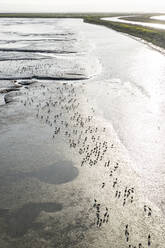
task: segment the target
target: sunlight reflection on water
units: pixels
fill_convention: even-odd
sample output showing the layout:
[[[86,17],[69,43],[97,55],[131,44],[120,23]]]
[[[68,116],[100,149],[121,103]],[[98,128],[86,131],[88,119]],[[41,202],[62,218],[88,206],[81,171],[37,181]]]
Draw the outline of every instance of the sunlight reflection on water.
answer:
[[[130,21],[121,19],[119,19],[123,17],[124,19],[124,16],[120,16],[118,17],[114,17],[100,18],[103,20],[118,22],[131,24],[143,26],[148,27],[159,29],[165,29],[165,24],[149,23],[144,22],[140,22]]]

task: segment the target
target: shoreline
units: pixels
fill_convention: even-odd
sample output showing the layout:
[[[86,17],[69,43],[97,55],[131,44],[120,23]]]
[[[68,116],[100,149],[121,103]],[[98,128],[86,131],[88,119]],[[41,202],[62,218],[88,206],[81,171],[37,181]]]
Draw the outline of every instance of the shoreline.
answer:
[[[53,226],[50,232],[55,234],[56,239],[60,240],[64,246],[64,242],[63,238],[59,237],[59,233],[63,231],[65,225],[71,225],[74,229],[75,222],[80,221],[78,231],[84,234],[84,239],[76,241],[73,237],[72,242],[78,242],[79,246],[100,247],[107,248],[108,244],[116,248],[129,244],[134,245],[141,243],[144,245],[147,243],[147,236],[150,234],[152,238],[152,244],[160,248],[164,242],[163,231],[165,227],[162,214],[155,204],[148,201],[142,193],[139,187],[140,183],[140,178],[136,172],[132,168],[128,152],[118,138],[111,124],[97,115],[97,110],[95,104],[91,104],[91,100],[86,97],[86,90],[87,85],[66,82],[53,85],[46,83],[37,83],[33,85],[27,90],[22,89],[22,94],[17,98],[17,102],[13,102],[8,108],[8,115],[11,117],[17,113],[19,117],[23,112],[26,118],[14,125],[19,126],[21,131],[14,133],[10,131],[13,137],[14,134],[17,150],[25,137],[27,145],[22,145],[21,151],[26,154],[25,150],[33,141],[36,145],[37,135],[37,129],[42,131],[42,135],[48,144],[54,149],[54,142],[57,143],[60,154],[61,152],[61,144],[65,146],[64,160],[72,160],[79,173],[76,178],[68,183],[59,184],[55,185],[49,182],[49,174],[46,183],[39,178],[35,178],[35,171],[46,170],[46,167],[38,166],[34,164],[29,167],[27,162],[23,167],[18,164],[7,172],[7,178],[11,181],[9,185],[2,185],[2,190],[7,188],[9,201],[6,201],[4,196],[2,197],[1,206],[12,206],[9,212],[16,213],[12,218],[15,218],[19,209],[26,212],[29,200],[36,203],[40,207],[39,203],[50,202],[60,203],[63,207],[59,212],[51,213],[41,212],[38,221],[46,227]],[[28,245],[31,241],[29,240],[34,234],[28,221],[25,226],[25,231],[20,230],[17,224],[13,224],[13,227],[9,228],[9,232],[11,239],[19,237],[22,243],[28,237]],[[51,115],[62,111],[62,117],[57,118],[57,123],[52,126],[53,120]],[[60,126],[60,133],[55,135],[51,140],[51,133],[53,130],[54,126]],[[124,236],[124,229],[127,224],[129,227],[129,241],[127,242]],[[97,218],[97,208],[93,207],[95,203],[94,198],[99,206],[100,219]],[[15,202],[15,198],[10,196],[15,192],[17,198],[21,195],[21,201]],[[1,218],[2,223],[6,222],[11,223],[10,214],[8,218]],[[21,227],[26,222],[21,216],[18,223]],[[45,118],[50,108],[49,121],[45,123]],[[22,175],[30,175],[18,181],[17,177]],[[99,158],[97,164],[95,164],[95,151]],[[64,223],[59,225],[61,217],[65,219]],[[66,100],[62,101],[62,95],[64,91]],[[69,105],[69,111],[68,112],[66,102],[71,101]],[[105,214],[109,216],[102,222]],[[27,112],[31,117],[26,120]],[[54,100],[58,103],[56,108],[54,105]],[[41,151],[38,152],[39,157],[42,157]],[[73,230],[71,226],[72,232],[76,233],[77,229]],[[64,126],[70,120],[69,126]],[[114,244],[116,239],[118,239],[118,244]],[[42,96],[43,92],[45,97],[44,102]],[[1,207],[2,212],[7,210]],[[43,232],[39,229],[41,237]],[[9,128],[13,125],[10,121]],[[42,144],[43,149],[47,144]],[[32,185],[27,190],[28,184]],[[55,216],[49,220],[49,216]],[[158,230],[159,236],[158,238],[156,230]],[[160,225],[162,228],[161,232],[159,229]],[[32,141],[29,135],[33,136]],[[52,236],[51,241],[55,242]],[[90,243],[91,238],[95,239]],[[39,97],[35,97],[36,92]],[[65,121],[61,126],[61,121]],[[31,130],[27,127],[31,125]],[[76,99],[73,105],[73,99]],[[151,209],[152,213],[147,210]],[[20,247],[18,242],[15,243]],[[25,134],[23,130],[27,130]],[[78,129],[78,133],[74,132]],[[142,209],[146,206],[146,210]],[[81,127],[81,122],[84,123]],[[22,238],[22,231],[24,235]],[[46,103],[50,104],[45,106]]]
[[[106,248],[110,246],[114,248],[127,247],[137,247],[140,243],[146,248],[148,241],[153,246],[162,247],[165,241],[163,234],[165,227],[163,215],[154,203],[149,202],[140,190],[140,178],[133,168],[131,160],[127,150],[120,140],[111,122],[106,120],[100,113],[94,98],[89,93],[89,87],[95,95],[95,87],[98,77],[84,81],[42,82],[38,81],[27,88],[20,88],[20,95],[16,96],[16,101],[7,106],[0,114],[5,125],[1,130],[2,137],[1,144],[2,161],[1,170],[2,179],[0,211],[2,215],[0,219],[2,239],[0,241],[3,247],[15,247],[22,248],[22,244],[26,247],[46,248],[61,247],[67,248],[88,247],[99,247]],[[74,179],[60,184],[52,182],[52,174],[56,172],[52,168],[54,164],[61,164],[61,161],[72,162],[79,172]],[[35,216],[31,214],[29,218],[24,219],[24,215],[34,212]],[[106,88],[102,87],[105,95],[107,92]],[[4,213],[8,212],[9,208],[9,214],[7,218]],[[43,176],[43,171],[47,176],[46,180]],[[19,230],[23,226],[26,230]],[[94,32],[96,27],[92,27]],[[34,203],[29,205],[29,201]]]
[[[101,20],[102,17],[97,18],[93,17],[86,17],[88,18],[84,18],[84,22],[93,24],[105,26],[105,27],[110,28],[116,31],[130,35],[132,37],[136,37],[142,40],[144,40],[148,43],[152,43],[155,46],[165,49],[165,31],[160,30],[156,29],[139,26],[138,25],[128,24],[116,22]]]
[[[165,31],[160,30],[160,29],[144,27],[139,25],[128,24],[111,21],[100,20],[102,19],[100,18],[109,17],[114,17],[121,16],[120,20],[121,19],[126,20],[130,20],[134,21],[154,23],[165,24],[165,21],[158,20],[149,18],[152,16],[157,16],[164,15],[161,13],[147,13],[143,14],[139,13],[122,13],[118,12],[120,13],[0,13],[0,19],[3,18],[66,18],[83,19],[84,22],[87,23],[91,24],[102,25],[106,27],[122,33],[125,33],[131,36],[136,37],[145,41],[148,43],[152,43],[154,47],[155,46],[165,49]],[[123,17],[127,15],[129,17]],[[131,16],[135,14],[135,17]]]

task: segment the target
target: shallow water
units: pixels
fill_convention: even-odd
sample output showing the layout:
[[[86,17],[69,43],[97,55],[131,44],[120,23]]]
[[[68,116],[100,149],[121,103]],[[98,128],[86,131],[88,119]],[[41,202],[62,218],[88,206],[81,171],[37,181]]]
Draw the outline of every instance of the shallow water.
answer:
[[[121,141],[127,149],[131,157],[134,161],[134,168],[143,178],[144,188],[149,198],[153,200],[160,206],[164,201],[163,193],[165,188],[164,179],[164,137],[163,133],[165,129],[164,120],[164,109],[165,104],[164,99],[165,89],[164,85],[165,69],[165,58],[162,54],[151,49],[145,45],[126,36],[110,30],[105,34],[106,30],[99,29],[100,34],[105,40],[97,39],[98,55],[104,69],[100,77],[102,88],[99,80],[95,85],[95,91],[91,88],[90,93],[98,106],[101,114],[107,119],[111,121]]]
[[[128,23],[142,26],[147,27],[148,27],[159,29],[163,29],[164,31],[165,27],[165,24],[161,24],[153,23],[142,22],[130,21],[122,19],[123,16],[119,16],[121,17],[110,17],[102,18],[103,20],[107,20],[117,22]],[[159,19],[156,17],[151,17],[154,19]],[[160,19],[158,20],[162,20],[164,19]]]
[[[51,184],[59,184],[66,183],[70,181],[74,180],[75,177],[78,176],[78,172],[77,168],[74,167],[71,161],[59,161],[55,164],[51,165],[45,165],[47,166],[40,169],[29,172],[22,172],[18,171],[8,170],[1,171],[0,182],[1,185],[7,184],[9,182],[17,182],[21,180],[24,180],[29,177],[33,177],[38,179],[43,182]]]
[[[165,16],[161,15],[162,16],[154,16],[150,17],[151,19],[162,20],[164,21],[165,20]]]
[[[45,21],[41,19],[27,19],[29,20],[22,19],[18,20],[14,18],[12,20],[12,24],[10,19],[2,19],[0,21],[0,32],[1,36],[0,47],[1,59],[0,63],[1,79],[10,80],[14,79],[35,78],[45,79],[49,78],[60,79],[74,79],[89,78],[100,71],[100,66],[96,58],[89,55],[92,48],[91,44],[83,38],[80,32],[75,32],[74,30],[66,28],[64,24],[57,19],[52,19]],[[21,65],[23,61],[24,66]]]
[[[19,42],[19,48],[30,43],[31,48],[35,35],[41,39],[50,36],[66,36],[70,45],[69,37],[73,35],[76,42],[70,41],[76,53],[61,54],[45,53],[49,58],[43,59],[41,53],[35,55],[35,60],[25,60],[32,56],[33,52],[26,47],[26,52],[15,51],[14,54],[21,54],[16,63],[10,61],[11,51],[2,51],[9,61],[3,61],[0,66],[3,69],[1,75],[9,80],[0,80],[0,88],[9,88],[13,85],[23,85],[17,93],[11,92],[6,95],[10,103],[2,106],[0,110],[0,169],[1,175],[0,200],[0,232],[2,237],[0,243],[4,247],[35,247],[73,247],[106,247],[118,248],[138,245],[142,243],[144,247],[148,244],[148,235],[152,237],[151,241],[153,247],[161,247],[164,242],[163,234],[165,227],[162,215],[164,210],[164,142],[163,138],[164,128],[164,99],[165,89],[164,85],[165,59],[163,55],[151,49],[145,45],[126,36],[106,28],[93,25],[85,24],[80,20],[13,19],[12,24],[10,19],[0,19],[5,38],[9,38],[6,30],[9,25],[12,32],[13,40],[21,36],[27,43]],[[18,80],[14,83],[12,78],[38,77],[38,79]],[[64,47],[63,41],[58,41],[60,50],[69,46]],[[129,238],[125,236],[127,224],[129,232]],[[40,45],[35,40],[34,45],[41,49]],[[84,75],[82,82],[78,77]],[[45,75],[52,78],[44,80]],[[57,204],[60,211],[56,212]],[[29,221],[24,218],[29,215]],[[50,47],[52,51],[52,41]]]
[[[12,237],[18,237],[22,236],[27,232],[29,228],[37,228],[37,224],[36,227],[33,222],[34,222],[39,215],[41,211],[50,212],[54,212],[59,211],[62,209],[62,205],[57,203],[51,202],[47,202],[43,203],[28,203],[22,206],[23,207],[16,210],[17,211],[10,212],[9,210],[5,209],[0,209],[1,216],[3,217],[5,222],[7,223],[7,227],[6,227],[8,235]]]

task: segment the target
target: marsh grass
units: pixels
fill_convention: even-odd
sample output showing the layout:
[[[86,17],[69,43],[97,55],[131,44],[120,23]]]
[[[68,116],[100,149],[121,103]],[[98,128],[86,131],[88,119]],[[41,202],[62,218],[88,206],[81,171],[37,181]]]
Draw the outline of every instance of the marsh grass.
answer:
[[[94,17],[91,16],[89,17],[84,18],[84,22],[91,23],[106,26],[106,27],[111,28],[117,31],[129,34],[130,35],[137,37],[153,44],[160,47],[165,48],[165,31],[163,30],[150,28],[142,26],[129,24],[122,23],[109,21],[101,20],[100,17]]]

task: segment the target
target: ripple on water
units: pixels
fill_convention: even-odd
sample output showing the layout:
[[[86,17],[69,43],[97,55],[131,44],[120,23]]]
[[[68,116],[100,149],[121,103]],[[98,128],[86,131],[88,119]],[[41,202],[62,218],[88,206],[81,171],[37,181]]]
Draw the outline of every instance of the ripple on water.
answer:
[[[36,178],[43,182],[51,184],[61,184],[69,182],[75,179],[78,175],[78,170],[71,161],[58,161],[57,163],[41,168],[35,170],[30,172],[13,171],[11,170],[5,171],[1,173],[0,178],[0,185],[9,184],[15,182],[20,182],[20,180],[23,180],[30,177]]]
[[[38,178],[41,181],[52,184],[59,184],[66,183],[73,180],[74,178],[78,176],[78,169],[74,167],[72,162],[70,161],[59,161],[59,162],[50,166],[45,167],[30,173],[28,173],[29,176]]]
[[[46,202],[44,203],[28,203],[19,208],[12,212],[12,211],[5,209],[0,209],[0,217],[3,217],[6,224],[6,231],[9,236],[14,237],[20,237],[24,235],[29,229],[34,227],[34,222],[35,220],[39,215],[41,211],[50,212],[54,212],[62,210],[62,204],[58,203],[50,202]]]

